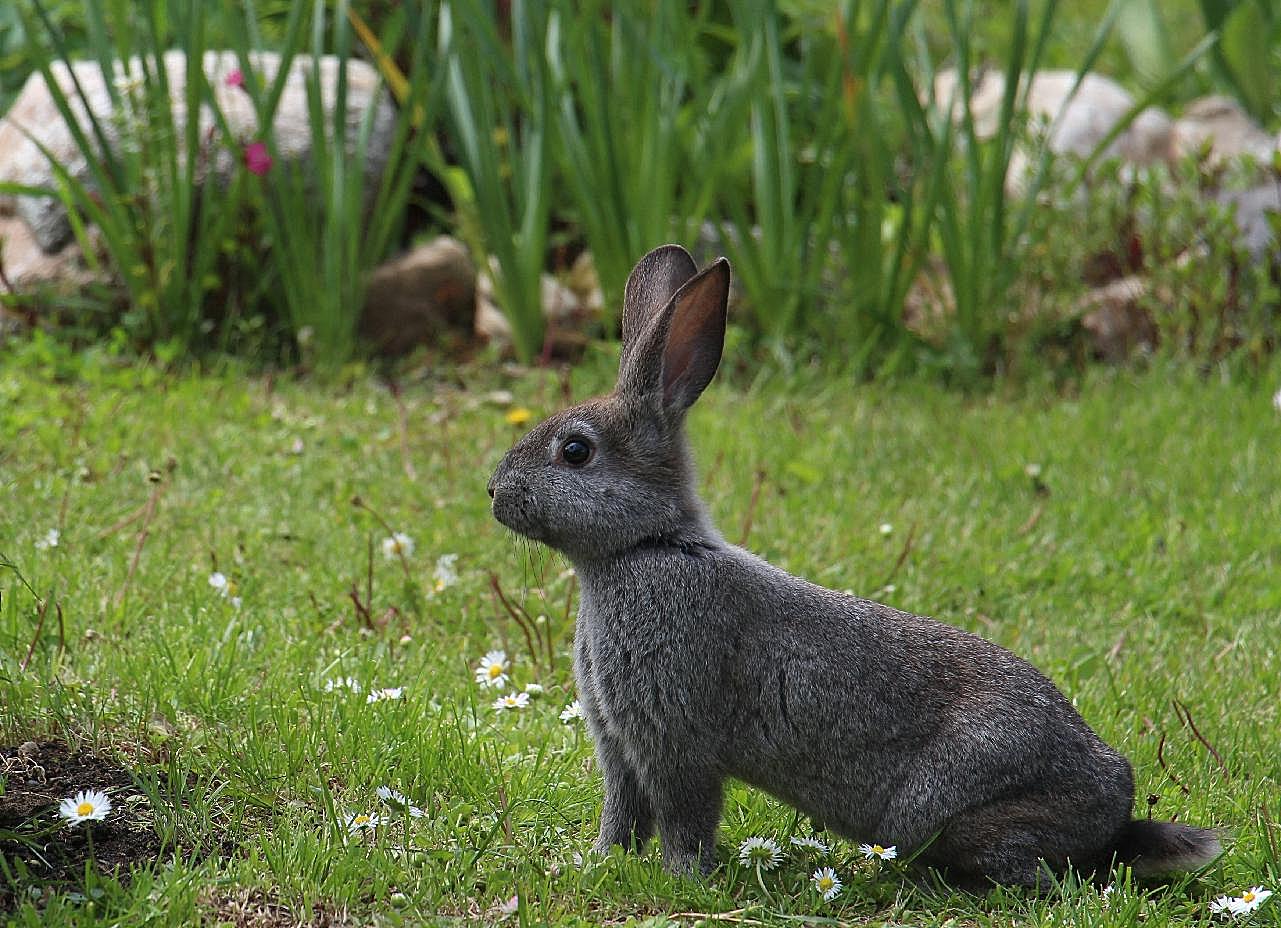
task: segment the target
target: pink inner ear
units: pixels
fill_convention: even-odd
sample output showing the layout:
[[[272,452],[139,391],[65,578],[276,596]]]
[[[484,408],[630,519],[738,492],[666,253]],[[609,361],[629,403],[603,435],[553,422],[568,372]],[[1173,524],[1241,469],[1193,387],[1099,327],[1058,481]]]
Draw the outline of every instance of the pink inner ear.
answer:
[[[728,272],[715,264],[678,293],[664,348],[662,383],[665,401],[672,402],[678,393],[687,394],[680,398],[683,406],[688,406],[707,385],[718,366],[723,344],[726,306],[728,295]]]
[[[699,336],[702,319],[701,315],[695,312],[681,312],[682,307],[678,307],[677,312],[671,323],[663,360],[663,388],[665,395],[670,395],[672,387],[688,373],[691,365],[695,363],[695,355],[699,348]]]

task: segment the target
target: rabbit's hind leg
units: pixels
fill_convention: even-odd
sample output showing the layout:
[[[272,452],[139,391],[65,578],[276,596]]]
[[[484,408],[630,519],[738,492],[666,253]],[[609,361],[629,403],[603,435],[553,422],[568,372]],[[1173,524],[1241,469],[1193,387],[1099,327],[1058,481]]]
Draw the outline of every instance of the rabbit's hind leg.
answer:
[[[997,884],[1044,890],[1054,883],[1051,874],[1061,872],[1065,865],[1062,830],[1047,813],[1046,806],[1036,799],[1026,797],[1015,800],[999,801],[962,813],[949,821],[923,855],[924,861],[944,869],[952,879],[963,885]]]

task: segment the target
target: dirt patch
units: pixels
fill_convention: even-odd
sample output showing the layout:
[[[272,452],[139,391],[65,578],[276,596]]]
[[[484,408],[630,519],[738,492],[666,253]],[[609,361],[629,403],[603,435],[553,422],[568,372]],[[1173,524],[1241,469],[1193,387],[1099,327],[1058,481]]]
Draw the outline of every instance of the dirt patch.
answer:
[[[150,803],[137,788],[130,770],[113,761],[84,753],[73,753],[63,744],[56,742],[27,742],[18,746],[0,747],[0,855],[7,867],[0,868],[0,912],[14,907],[18,899],[48,888],[78,888],[90,855],[90,837],[85,824],[65,828],[58,814],[58,802],[82,790],[100,790],[108,794],[114,808],[105,820],[89,823],[92,827],[92,856],[100,873],[126,872],[156,861],[162,846],[153,828]]]
[[[352,923],[343,912],[321,907],[314,909],[309,913],[299,914],[274,897],[260,890],[241,889],[233,892],[207,892],[200,897],[200,905],[210,912],[215,922],[242,928],[344,928]]]

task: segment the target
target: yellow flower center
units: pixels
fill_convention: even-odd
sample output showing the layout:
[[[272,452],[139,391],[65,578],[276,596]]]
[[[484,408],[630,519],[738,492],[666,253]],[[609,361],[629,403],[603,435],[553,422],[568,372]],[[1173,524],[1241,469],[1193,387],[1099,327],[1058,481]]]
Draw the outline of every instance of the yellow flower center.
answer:
[[[1247,903],[1253,902],[1256,897],[1256,893],[1246,890],[1242,895],[1242,900]]]
[[[830,890],[834,884],[833,878],[825,876],[818,879],[818,887],[824,891]]]
[[[94,812],[95,808],[93,804],[89,802],[81,802],[76,809],[77,815],[82,816],[89,816]]]
[[[880,856],[885,853],[885,848],[877,844],[878,845],[873,845],[872,850],[875,855]]]
[[[353,820],[353,825],[363,825],[369,823],[369,817],[366,815],[357,815]]]
[[[503,667],[499,664],[491,664],[488,669],[488,675],[490,679],[495,679],[503,674]]]

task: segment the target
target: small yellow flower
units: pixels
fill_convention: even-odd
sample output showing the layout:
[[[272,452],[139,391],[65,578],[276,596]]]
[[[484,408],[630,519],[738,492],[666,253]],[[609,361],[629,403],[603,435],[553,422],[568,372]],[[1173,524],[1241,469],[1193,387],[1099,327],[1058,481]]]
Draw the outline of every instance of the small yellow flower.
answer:
[[[511,426],[520,427],[525,425],[532,419],[532,412],[528,408],[521,406],[517,406],[512,408],[505,413],[505,419]]]

